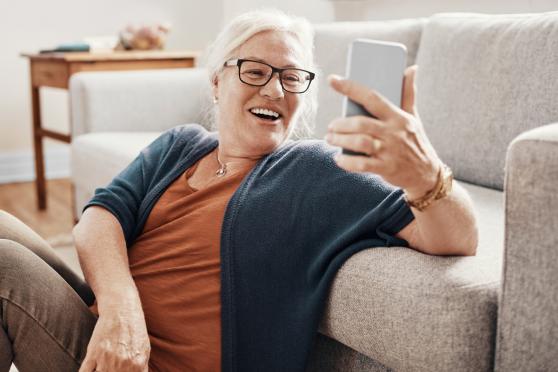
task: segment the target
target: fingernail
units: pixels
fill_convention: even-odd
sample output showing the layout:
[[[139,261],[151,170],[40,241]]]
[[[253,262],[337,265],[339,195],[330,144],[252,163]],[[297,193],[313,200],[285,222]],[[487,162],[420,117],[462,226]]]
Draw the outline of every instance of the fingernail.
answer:
[[[336,74],[329,74],[327,78],[328,82],[331,83],[334,81],[339,81],[343,79],[342,77]]]

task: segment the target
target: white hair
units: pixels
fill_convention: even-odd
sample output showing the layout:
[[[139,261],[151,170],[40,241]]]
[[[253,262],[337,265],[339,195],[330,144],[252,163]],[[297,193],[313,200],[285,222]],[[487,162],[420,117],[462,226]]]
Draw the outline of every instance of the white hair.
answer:
[[[291,33],[302,46],[304,68],[316,73],[317,67],[313,61],[314,41],[314,29],[308,20],[304,18],[290,15],[276,9],[263,9],[245,13],[236,17],[222,30],[214,41],[205,52],[203,65],[208,69],[209,79],[212,84],[222,69],[225,62],[233,57],[240,47],[253,36],[263,31],[279,31]],[[303,93],[299,118],[293,118],[293,129],[290,133],[298,139],[312,135],[317,107],[317,75],[307,92]],[[212,106],[206,110],[206,121],[215,126],[216,108]]]

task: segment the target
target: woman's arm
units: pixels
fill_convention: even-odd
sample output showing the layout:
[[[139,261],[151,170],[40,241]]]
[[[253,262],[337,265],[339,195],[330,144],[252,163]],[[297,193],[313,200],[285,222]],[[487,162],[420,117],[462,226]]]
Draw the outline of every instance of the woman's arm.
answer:
[[[76,247],[80,263],[86,280],[91,287],[96,297],[99,317],[89,344],[86,357],[79,372],[98,370],[139,371],[147,371],[150,347],[144,316],[138,292],[130,272],[125,241],[121,226],[116,218],[102,207],[92,206],[85,211],[73,232]]]
[[[431,255],[475,255],[478,242],[478,235],[475,216],[473,212],[472,202],[467,192],[454,180],[452,191],[448,196],[433,203],[422,212],[412,208],[415,219],[398,233],[397,236],[406,240],[411,248]]]
[[[405,73],[402,102],[402,108],[397,107],[375,92],[355,82],[334,77],[329,80],[334,89],[360,104],[376,118],[358,116],[336,119],[330,125],[326,140],[331,144],[366,154],[365,156],[338,155],[335,160],[339,166],[349,171],[358,172],[372,172],[381,176],[388,182],[403,189],[409,200],[417,200],[434,188],[438,181],[439,172],[442,163],[427,137],[415,106],[415,82],[416,67],[409,67]],[[441,255],[475,255],[478,239],[478,235],[472,203],[466,191],[454,181],[452,191],[446,196],[433,202],[422,211],[412,207],[413,213],[416,219],[397,234],[408,241],[411,247],[425,253]]]

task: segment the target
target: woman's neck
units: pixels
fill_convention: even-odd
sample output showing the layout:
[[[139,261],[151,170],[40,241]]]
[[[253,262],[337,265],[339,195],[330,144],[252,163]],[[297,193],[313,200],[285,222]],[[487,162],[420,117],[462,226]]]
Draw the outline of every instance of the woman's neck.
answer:
[[[232,154],[228,153],[221,148],[221,145],[214,150],[215,155],[214,157],[215,165],[215,176],[222,177],[228,174],[235,173],[244,169],[253,167],[259,159],[258,157],[252,157],[241,154]]]
[[[236,151],[228,147],[226,147],[221,144],[220,143],[216,150],[218,160],[221,164],[225,164],[228,166],[242,167],[244,165],[250,165],[255,163],[263,157],[262,155],[256,155],[248,153],[244,151]]]

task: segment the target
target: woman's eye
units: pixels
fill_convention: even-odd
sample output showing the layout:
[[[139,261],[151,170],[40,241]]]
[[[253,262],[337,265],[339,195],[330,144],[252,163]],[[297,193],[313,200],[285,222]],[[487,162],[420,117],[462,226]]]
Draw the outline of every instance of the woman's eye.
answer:
[[[260,76],[264,75],[264,72],[261,70],[249,70],[244,72],[246,73],[244,74],[248,74],[254,76]]]
[[[299,76],[298,75],[290,74],[289,75],[285,75],[284,74],[283,79],[288,81],[291,82],[299,82],[301,80]]]

